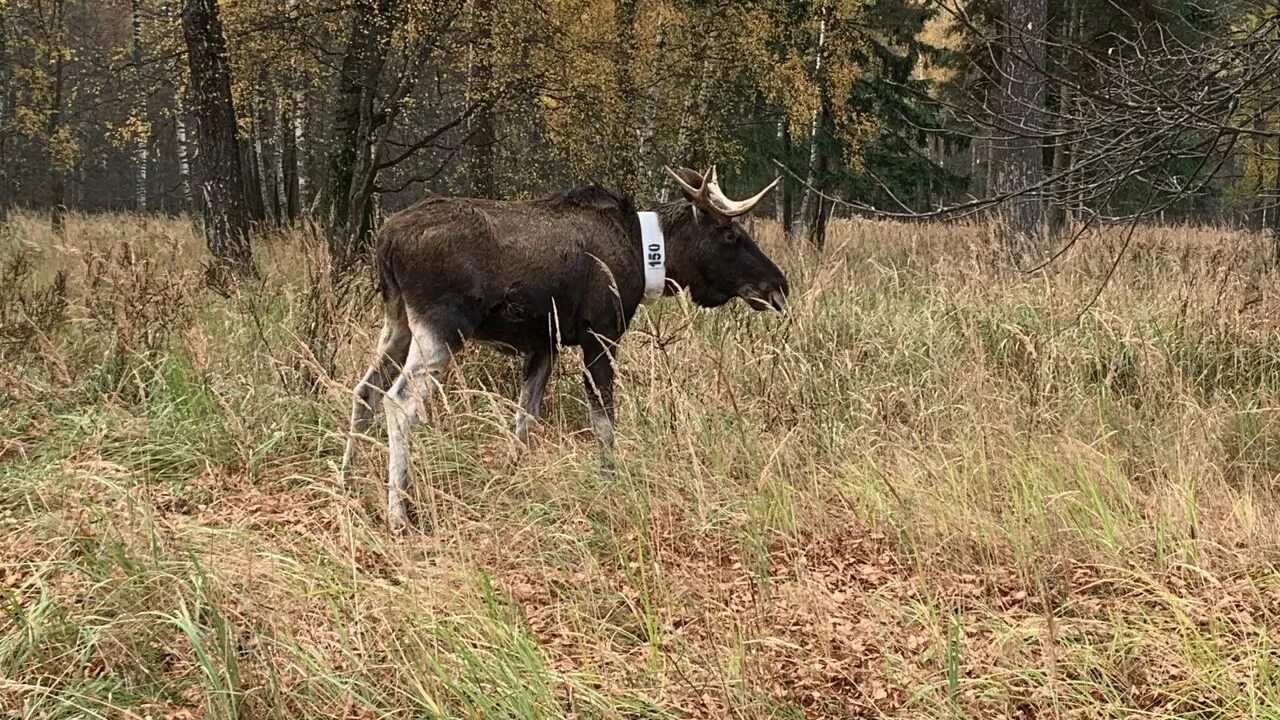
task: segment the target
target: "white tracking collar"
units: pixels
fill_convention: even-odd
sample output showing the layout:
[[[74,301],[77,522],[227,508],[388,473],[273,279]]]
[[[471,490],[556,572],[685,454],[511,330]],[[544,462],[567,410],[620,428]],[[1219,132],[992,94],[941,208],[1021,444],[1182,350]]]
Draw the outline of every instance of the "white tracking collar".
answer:
[[[663,296],[666,282],[665,261],[666,256],[665,241],[657,212],[638,212],[641,228],[642,253],[644,268],[645,286],[643,302],[647,304],[654,302]]]

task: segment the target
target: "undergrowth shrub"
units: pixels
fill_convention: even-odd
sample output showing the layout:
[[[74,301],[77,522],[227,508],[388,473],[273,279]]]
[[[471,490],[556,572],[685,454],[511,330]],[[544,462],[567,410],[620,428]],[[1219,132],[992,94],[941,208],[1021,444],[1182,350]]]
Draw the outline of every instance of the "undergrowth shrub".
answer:
[[[27,253],[20,250],[2,258],[0,266],[0,360],[15,361],[22,355],[32,352],[38,352],[42,344],[46,349],[67,318],[67,292],[66,272],[58,270],[49,282],[41,284],[33,279],[35,265]]]
[[[106,251],[88,251],[85,255],[85,285],[82,299],[93,338],[106,344],[95,349],[102,355],[91,382],[99,391],[119,393],[136,399],[139,380],[135,375],[158,361],[170,348],[171,341],[191,325],[203,285],[193,273],[182,269],[172,256],[181,250],[171,245],[159,256],[138,251],[127,240]]]

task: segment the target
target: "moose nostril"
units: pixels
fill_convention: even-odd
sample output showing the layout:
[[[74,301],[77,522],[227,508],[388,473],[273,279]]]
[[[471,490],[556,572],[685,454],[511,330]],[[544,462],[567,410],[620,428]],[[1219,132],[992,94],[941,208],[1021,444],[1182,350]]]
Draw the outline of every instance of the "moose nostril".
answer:
[[[769,299],[770,303],[774,309],[780,312],[785,311],[787,303],[785,291],[781,286],[769,293]]]

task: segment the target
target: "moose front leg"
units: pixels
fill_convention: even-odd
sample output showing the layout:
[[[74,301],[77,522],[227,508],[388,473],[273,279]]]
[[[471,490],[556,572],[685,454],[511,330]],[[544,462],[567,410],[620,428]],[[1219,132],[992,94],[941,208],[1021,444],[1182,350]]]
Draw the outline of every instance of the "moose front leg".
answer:
[[[591,425],[603,458],[611,459],[613,454],[615,413],[613,398],[614,371],[612,352],[615,344],[596,335],[589,335],[582,345],[585,368],[584,379],[589,408]]]

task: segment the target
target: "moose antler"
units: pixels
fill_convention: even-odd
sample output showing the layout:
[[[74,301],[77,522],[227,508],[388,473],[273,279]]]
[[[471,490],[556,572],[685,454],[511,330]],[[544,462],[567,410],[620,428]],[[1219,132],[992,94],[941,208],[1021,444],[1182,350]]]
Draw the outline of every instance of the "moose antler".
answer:
[[[700,204],[705,204],[705,200],[707,191],[707,181],[708,177],[715,168],[710,169],[701,175],[702,180],[699,187],[695,187],[689,184],[680,174],[673,170],[668,166],[664,166],[664,170],[677,182],[677,184],[687,192],[695,202],[701,201]],[[697,174],[692,171],[688,171],[692,174]]]
[[[700,186],[695,188],[669,167],[664,167],[665,171],[691,196],[691,201],[708,210],[727,218],[735,218],[749,213],[763,198],[771,190],[782,180],[780,176],[757,194],[745,200],[737,201],[728,198],[719,187],[716,169],[714,165],[701,175],[702,179]]]
[[[782,180],[780,176],[774,181],[752,197],[741,201],[735,201],[728,198],[719,187],[716,175],[716,167],[712,166],[710,174],[710,179],[706,186],[708,193],[708,198],[716,211],[728,217],[738,217],[749,213],[764,197],[770,191]]]

